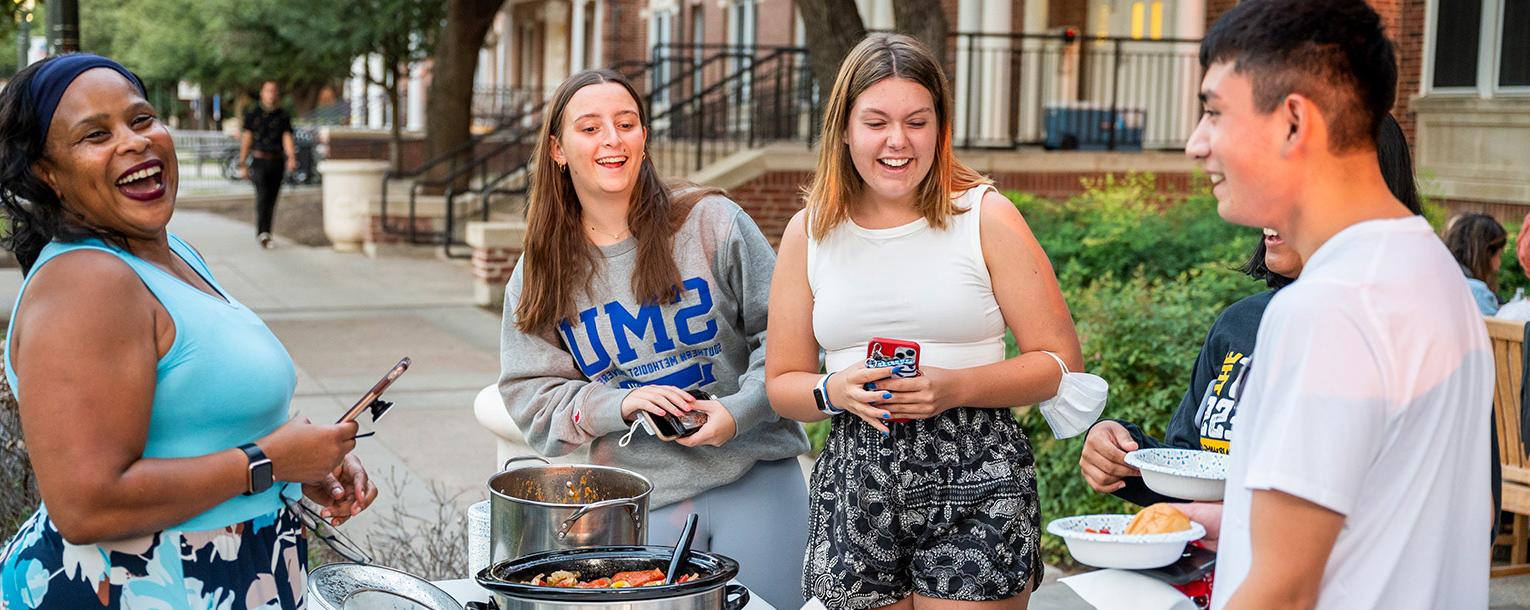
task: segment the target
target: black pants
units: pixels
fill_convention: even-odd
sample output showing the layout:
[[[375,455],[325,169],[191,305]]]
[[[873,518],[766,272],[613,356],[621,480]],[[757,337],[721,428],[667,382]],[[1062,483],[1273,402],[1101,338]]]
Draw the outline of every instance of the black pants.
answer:
[[[258,158],[252,159],[251,177],[256,193],[257,215],[257,233],[270,233],[278,194],[284,175],[285,158],[280,157],[266,159]]]

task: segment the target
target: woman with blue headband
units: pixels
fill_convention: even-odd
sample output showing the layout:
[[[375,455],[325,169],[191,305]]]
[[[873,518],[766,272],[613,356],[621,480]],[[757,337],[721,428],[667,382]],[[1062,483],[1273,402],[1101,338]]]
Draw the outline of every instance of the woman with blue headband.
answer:
[[[12,316],[4,352],[5,374],[19,402],[21,423],[44,503],[0,552],[0,608],[298,608],[304,604],[307,553],[298,498],[303,495],[321,506],[321,516],[337,523],[368,506],[378,493],[352,452],[357,424],[317,425],[288,415],[296,374],[288,352],[258,317],[224,290],[195,249],[165,229],[174,210],[178,175],[174,145],[135,75],[109,58],[79,54],[46,59],[19,72],[0,93],[0,209],[11,225],[3,243],[18,256],[26,276]]]

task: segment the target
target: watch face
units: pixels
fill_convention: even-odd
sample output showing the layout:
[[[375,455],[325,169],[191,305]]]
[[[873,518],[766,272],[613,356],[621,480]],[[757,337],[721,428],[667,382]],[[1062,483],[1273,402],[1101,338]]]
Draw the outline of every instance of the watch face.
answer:
[[[260,493],[270,488],[273,483],[272,465],[269,459],[254,462],[249,465],[249,493]]]

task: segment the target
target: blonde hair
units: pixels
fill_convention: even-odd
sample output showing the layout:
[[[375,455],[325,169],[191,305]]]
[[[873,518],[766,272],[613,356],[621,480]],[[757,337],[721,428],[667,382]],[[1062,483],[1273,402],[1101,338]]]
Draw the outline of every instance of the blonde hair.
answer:
[[[855,168],[848,149],[846,138],[851,110],[859,96],[872,86],[887,78],[901,78],[917,83],[930,92],[937,116],[937,139],[933,165],[915,193],[915,207],[932,227],[943,229],[950,217],[963,212],[952,203],[952,195],[993,181],[955,159],[952,141],[953,102],[947,79],[932,53],[917,39],[901,34],[877,33],[868,36],[850,51],[840,68],[826,106],[821,132],[820,152],[814,179],[803,193],[810,220],[809,235],[815,239],[823,239],[833,229],[848,219],[851,204],[866,186]]]

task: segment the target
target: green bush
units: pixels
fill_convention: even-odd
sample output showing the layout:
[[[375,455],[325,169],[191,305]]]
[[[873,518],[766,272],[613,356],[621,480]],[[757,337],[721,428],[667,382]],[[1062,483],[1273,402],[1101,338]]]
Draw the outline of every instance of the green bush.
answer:
[[[1188,387],[1192,367],[1204,337],[1218,313],[1238,298],[1263,290],[1263,285],[1218,263],[1206,263],[1170,278],[1152,278],[1140,273],[1121,281],[1107,274],[1085,289],[1065,289],[1080,337],[1087,369],[1111,383],[1104,417],[1137,422],[1148,433],[1161,438],[1166,424]],[[1036,460],[1042,519],[1046,520],[1080,514],[1134,512],[1128,503],[1090,489],[1077,469],[1083,436],[1058,441],[1035,409],[1018,409],[1019,418],[1031,439]],[[1062,541],[1047,534],[1043,541],[1044,558],[1051,563],[1070,564]]]

